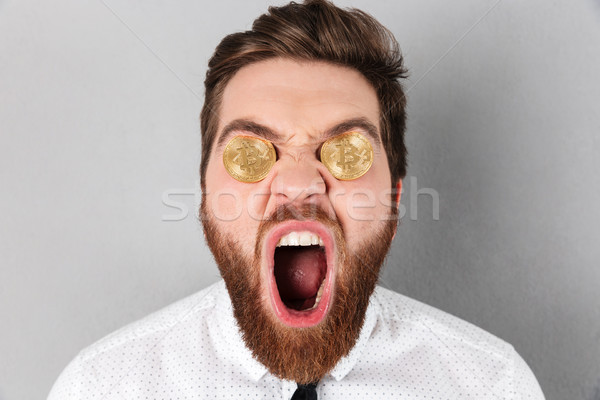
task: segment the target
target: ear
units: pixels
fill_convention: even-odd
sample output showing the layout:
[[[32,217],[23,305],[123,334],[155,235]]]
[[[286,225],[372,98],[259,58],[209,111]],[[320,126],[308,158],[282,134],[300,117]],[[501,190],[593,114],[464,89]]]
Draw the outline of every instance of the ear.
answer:
[[[398,208],[400,203],[402,187],[402,180],[398,180],[396,184],[396,198],[395,200],[397,210]]]
[[[397,211],[399,208],[401,198],[402,184],[402,180],[398,180],[396,184],[396,187],[395,204]],[[396,232],[395,230],[392,239],[392,240],[395,238]]]

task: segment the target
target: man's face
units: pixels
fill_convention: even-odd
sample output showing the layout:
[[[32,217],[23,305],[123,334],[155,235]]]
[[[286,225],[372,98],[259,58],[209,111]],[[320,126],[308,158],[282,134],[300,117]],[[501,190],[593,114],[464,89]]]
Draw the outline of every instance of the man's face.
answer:
[[[379,107],[375,91],[361,74],[351,69],[321,62],[301,63],[284,59],[272,59],[244,67],[227,83],[219,112],[219,126],[207,168],[202,209],[207,240],[226,282],[244,339],[256,357],[278,376],[307,383],[319,378],[350,350],[358,336],[368,301],[395,230],[396,220],[391,201],[391,180],[386,154],[379,138]],[[264,180],[254,183],[243,183],[229,175],[223,163],[223,152],[228,141],[238,135],[258,137],[269,140],[276,150],[277,160]],[[350,131],[359,132],[369,141],[374,153],[372,167],[362,176],[353,180],[337,180],[319,159],[320,146],[329,138]],[[321,369],[312,373],[309,368],[302,372],[302,357],[309,357],[308,365],[321,364]],[[280,247],[282,237],[302,246]],[[284,343],[279,350],[264,341]],[[270,355],[278,352],[286,353],[275,359]],[[264,338],[265,332],[270,332],[274,337]],[[300,343],[294,351],[293,343]]]

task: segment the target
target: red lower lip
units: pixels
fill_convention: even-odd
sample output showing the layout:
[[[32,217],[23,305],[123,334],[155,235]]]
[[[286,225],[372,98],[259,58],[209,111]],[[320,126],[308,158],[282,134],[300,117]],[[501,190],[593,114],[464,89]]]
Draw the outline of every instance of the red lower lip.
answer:
[[[269,295],[273,309],[275,314],[281,322],[288,326],[298,328],[309,327],[319,324],[325,317],[330,306],[332,298],[332,290],[334,283],[334,266],[335,260],[334,243],[330,233],[322,224],[312,221],[291,221],[280,224],[268,233],[263,255],[268,261],[266,270],[269,276],[265,277],[269,288]],[[274,261],[273,256],[276,245],[280,237],[281,237],[293,231],[309,231],[318,234],[324,242],[326,252],[327,266],[327,271],[323,285],[323,291],[320,301],[314,309],[302,311],[287,308],[282,301],[280,297],[274,274]]]

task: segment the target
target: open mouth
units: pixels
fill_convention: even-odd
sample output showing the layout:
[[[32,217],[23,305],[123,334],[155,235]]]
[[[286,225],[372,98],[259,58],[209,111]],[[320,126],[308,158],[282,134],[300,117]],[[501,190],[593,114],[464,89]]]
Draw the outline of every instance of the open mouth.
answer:
[[[325,251],[322,240],[316,234],[305,231],[303,232],[291,232],[279,239],[274,255],[274,274],[281,300],[286,307],[296,310],[301,311],[314,309],[321,297],[327,268]]]
[[[334,246],[330,234],[324,226],[315,222],[307,222],[291,221],[275,228],[268,236],[266,253],[269,257],[268,280],[271,300],[275,314],[286,325],[294,327],[306,327],[318,324],[325,316],[329,308],[333,284]]]

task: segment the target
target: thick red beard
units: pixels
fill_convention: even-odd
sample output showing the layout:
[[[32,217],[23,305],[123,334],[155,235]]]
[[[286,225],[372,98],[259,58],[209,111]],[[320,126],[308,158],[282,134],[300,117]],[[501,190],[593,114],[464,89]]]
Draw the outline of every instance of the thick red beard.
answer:
[[[206,202],[203,197],[201,208],[204,230],[207,242],[214,256],[232,301],[234,315],[242,332],[243,339],[257,360],[267,367],[272,374],[280,378],[306,384],[318,381],[333,368],[342,357],[346,356],[355,344],[362,326],[370,297],[378,280],[379,271],[387,253],[396,228],[396,218],[390,218],[380,231],[364,242],[356,252],[350,253],[346,247],[341,225],[315,206],[297,211],[281,205],[271,218],[261,222],[257,234],[255,253],[253,258],[243,253],[241,245],[231,237],[219,231],[206,207]],[[318,220],[332,231],[338,249],[333,303],[324,320],[317,325],[306,328],[292,328],[281,323],[263,301],[260,278],[260,251],[266,232],[275,225],[286,220],[304,220]]]

